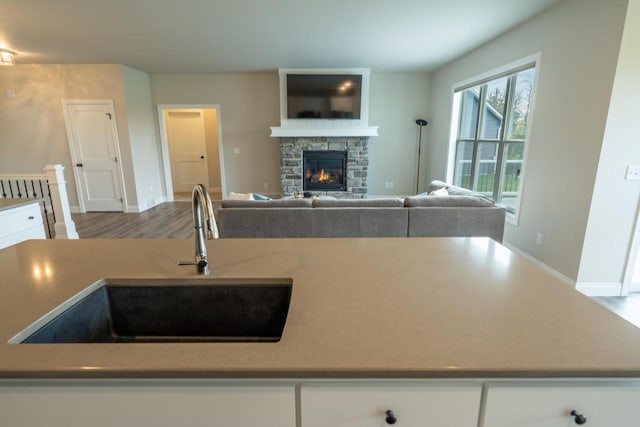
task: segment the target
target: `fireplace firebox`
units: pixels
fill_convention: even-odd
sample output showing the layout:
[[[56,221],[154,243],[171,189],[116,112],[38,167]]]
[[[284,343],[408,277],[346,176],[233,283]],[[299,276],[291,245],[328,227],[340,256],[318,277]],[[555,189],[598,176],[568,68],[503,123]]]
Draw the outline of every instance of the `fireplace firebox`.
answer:
[[[346,191],[346,175],[347,151],[303,151],[303,191]]]

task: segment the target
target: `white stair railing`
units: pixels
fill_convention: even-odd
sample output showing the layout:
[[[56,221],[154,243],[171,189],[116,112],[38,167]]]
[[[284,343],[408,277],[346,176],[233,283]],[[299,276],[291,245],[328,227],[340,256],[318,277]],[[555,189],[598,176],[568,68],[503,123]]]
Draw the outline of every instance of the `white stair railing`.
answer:
[[[42,210],[49,238],[64,239],[79,239],[75,228],[75,224],[71,217],[69,203],[66,190],[66,181],[64,177],[64,167],[58,164],[53,165],[46,165],[44,174],[0,174],[0,198],[28,198],[41,199]]]

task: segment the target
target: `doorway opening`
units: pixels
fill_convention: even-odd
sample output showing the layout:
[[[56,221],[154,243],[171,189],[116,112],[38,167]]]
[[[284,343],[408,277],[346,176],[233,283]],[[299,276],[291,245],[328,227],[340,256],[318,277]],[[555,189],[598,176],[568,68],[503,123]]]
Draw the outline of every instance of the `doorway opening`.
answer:
[[[193,186],[199,183],[206,185],[213,199],[220,200],[225,192],[224,163],[220,117],[220,109],[218,105],[159,105],[158,109],[160,126],[166,195],[168,201],[179,200],[190,200]]]

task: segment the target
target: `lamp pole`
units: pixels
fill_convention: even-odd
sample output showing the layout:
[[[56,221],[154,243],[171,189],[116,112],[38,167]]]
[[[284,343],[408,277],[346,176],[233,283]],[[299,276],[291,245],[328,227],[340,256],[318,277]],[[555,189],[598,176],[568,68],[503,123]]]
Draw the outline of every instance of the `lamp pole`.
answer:
[[[427,120],[422,119],[418,119],[414,122],[419,126],[419,135],[418,152],[417,165],[416,188],[416,194],[418,194],[419,188],[419,180],[420,176],[419,173],[420,169],[421,153],[421,144],[422,132],[422,128],[428,124]]]

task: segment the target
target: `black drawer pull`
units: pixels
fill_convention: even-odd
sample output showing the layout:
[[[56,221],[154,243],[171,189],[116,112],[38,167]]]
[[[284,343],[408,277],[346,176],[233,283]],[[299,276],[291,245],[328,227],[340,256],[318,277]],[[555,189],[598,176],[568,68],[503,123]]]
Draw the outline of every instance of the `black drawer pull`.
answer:
[[[30,216],[29,215],[28,220],[34,220],[35,217],[34,216]]]
[[[392,410],[387,410],[385,416],[386,414],[385,420],[387,424],[392,425],[396,423],[397,422],[397,418]]]
[[[587,420],[587,418],[583,415],[579,413],[575,410],[573,410],[572,409],[571,414],[574,418],[575,425],[576,424],[581,425],[586,424]]]

